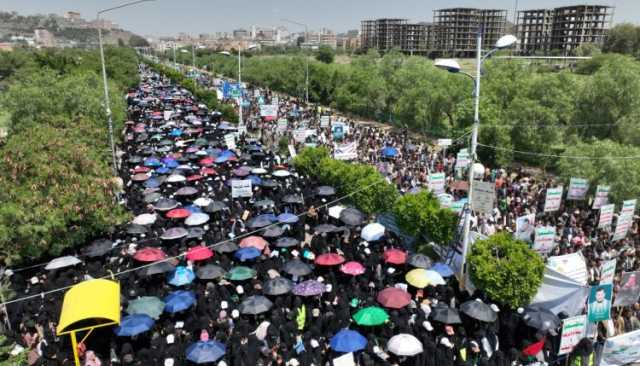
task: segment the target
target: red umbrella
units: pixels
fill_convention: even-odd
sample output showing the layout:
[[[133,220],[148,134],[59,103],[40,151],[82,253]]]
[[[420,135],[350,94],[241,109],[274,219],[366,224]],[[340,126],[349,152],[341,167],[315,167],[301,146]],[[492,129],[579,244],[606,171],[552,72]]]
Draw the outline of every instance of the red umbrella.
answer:
[[[203,177],[204,176],[200,175],[195,174],[197,175],[193,175],[186,177],[187,181],[197,181],[203,179]]]
[[[389,287],[379,292],[377,296],[377,301],[382,305],[388,308],[399,309],[404,307],[408,305],[411,301],[411,295],[407,292],[399,288]]]
[[[397,264],[403,264],[406,262],[407,258],[407,253],[401,250],[397,249],[388,249],[390,250],[386,250],[383,254],[383,258],[386,263]]]
[[[201,175],[205,176],[216,175],[217,173],[215,169],[207,167],[200,169],[200,171]]]
[[[138,173],[146,173],[150,171],[151,169],[149,167],[141,166],[137,166],[134,170],[133,172],[137,174]]]
[[[325,253],[327,254],[322,254],[316,257],[315,262],[316,264],[326,266],[332,266],[341,264],[345,262],[345,258],[342,256],[336,253]]]
[[[167,258],[167,256],[162,249],[151,247],[146,247],[139,250],[135,253],[134,258],[135,259],[142,262],[153,262]]]
[[[241,241],[239,245],[241,248],[252,247],[253,247],[259,250],[264,250],[264,248],[269,244],[266,240],[259,236],[250,236],[245,238]]]
[[[194,261],[206,260],[207,259],[213,257],[214,254],[208,247],[204,246],[195,246],[197,247],[190,248],[187,253],[186,256],[187,260]]]
[[[365,267],[361,264],[358,262],[354,261],[350,261],[345,263],[341,265],[340,269],[343,273],[354,276],[360,275],[364,273],[365,271]]]
[[[191,213],[189,210],[182,208],[177,208],[171,210],[167,212],[166,216],[167,218],[178,219],[183,219],[191,215]]]
[[[213,162],[216,160],[211,157],[207,157],[200,160],[199,163],[202,166],[211,166],[215,163]]]

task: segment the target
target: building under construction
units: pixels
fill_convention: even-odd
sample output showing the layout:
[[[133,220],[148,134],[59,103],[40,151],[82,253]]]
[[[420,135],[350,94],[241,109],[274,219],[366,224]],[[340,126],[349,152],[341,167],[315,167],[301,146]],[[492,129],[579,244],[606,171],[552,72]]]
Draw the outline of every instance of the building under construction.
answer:
[[[542,54],[573,55],[575,51],[580,45],[587,44],[602,45],[610,27],[613,15],[613,8],[605,5],[577,5],[547,9],[541,9],[518,11],[517,36],[520,41],[519,49],[521,54],[525,55]]]
[[[373,20],[365,20],[361,22],[361,45],[363,49],[368,49],[372,48],[384,53],[394,49],[398,49],[404,53],[426,55],[429,49],[428,40],[430,36],[431,29],[429,25],[425,23],[408,23],[408,19],[396,18],[384,18]]]
[[[450,8],[434,10],[433,19],[436,33],[435,36],[435,43],[432,47],[435,55],[439,57],[447,56],[450,57],[474,57],[476,50],[476,35],[479,30],[483,30],[483,43],[482,47],[485,49],[493,47],[498,39],[505,34],[507,11],[503,9]]]

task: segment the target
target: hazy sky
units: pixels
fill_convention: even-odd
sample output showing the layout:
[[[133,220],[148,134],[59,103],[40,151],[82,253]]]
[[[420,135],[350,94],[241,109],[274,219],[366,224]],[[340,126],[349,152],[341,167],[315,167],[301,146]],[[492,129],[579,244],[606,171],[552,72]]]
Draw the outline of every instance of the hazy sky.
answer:
[[[246,28],[252,25],[265,26],[285,25],[291,30],[296,30],[296,26],[284,24],[280,19],[285,18],[308,24],[310,29],[328,28],[338,32],[359,28],[361,20],[382,17],[401,17],[416,21],[431,21],[433,9],[456,6],[469,7],[503,8],[509,10],[509,20],[513,20],[513,10],[517,2],[519,9],[550,7],[579,4],[600,4],[616,6],[614,22],[629,22],[640,23],[640,0],[433,0],[266,0],[223,1],[218,0],[155,0],[155,2],[144,3],[128,8],[114,11],[106,16],[126,29],[145,35],[171,35],[181,32],[194,34],[227,31],[242,27]],[[62,14],[68,10],[79,11],[85,19],[94,18],[97,10],[120,4],[128,0],[0,0],[0,10],[16,11],[23,14],[48,13]]]

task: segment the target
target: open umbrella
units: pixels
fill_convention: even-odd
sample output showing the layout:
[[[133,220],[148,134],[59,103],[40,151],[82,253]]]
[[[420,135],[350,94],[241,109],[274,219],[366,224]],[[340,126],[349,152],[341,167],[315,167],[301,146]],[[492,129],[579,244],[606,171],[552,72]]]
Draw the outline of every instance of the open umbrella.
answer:
[[[196,302],[196,298],[195,294],[191,291],[178,290],[170,293],[162,300],[165,302],[165,312],[174,313],[185,310],[192,306]]]
[[[230,241],[225,241],[225,242],[213,245],[213,249],[214,251],[220,253],[230,253],[235,252],[239,248],[234,242]]]
[[[461,324],[462,322],[460,318],[458,310],[445,305],[440,305],[432,307],[430,315],[432,320],[437,321],[444,324]]]
[[[160,198],[154,205],[154,209],[160,211],[168,211],[178,207],[178,203],[176,200],[168,198]]]
[[[263,293],[267,295],[273,295],[271,296],[282,295],[291,292],[294,286],[293,282],[287,278],[281,277],[276,277],[265,282],[262,287],[263,289]]]
[[[345,209],[345,207],[341,205],[335,205],[328,208],[328,215],[333,218],[337,219],[341,218],[340,217],[341,212]]]
[[[176,267],[170,263],[166,261],[154,263],[146,266],[137,270],[137,272],[140,276],[145,277],[158,274],[161,274],[173,271]]]
[[[384,236],[385,232],[385,227],[378,223],[370,223],[363,228],[361,232],[361,238],[366,241],[375,241],[379,240]]]
[[[196,364],[211,363],[215,362],[225,355],[226,351],[225,345],[217,341],[209,340],[207,341],[199,341],[192,344],[186,349],[186,359]]]
[[[264,248],[269,244],[266,240],[261,237],[257,236],[248,236],[241,240],[240,244],[238,245],[242,248],[251,247],[253,247],[259,250],[264,250]]]
[[[398,154],[398,150],[395,148],[390,146],[386,146],[386,147],[382,149],[382,155],[389,158],[392,157],[396,157]]]
[[[429,284],[433,286],[442,285],[446,285],[446,281],[443,278],[439,273],[432,270],[425,270],[424,275],[429,282]]]
[[[189,249],[186,255],[187,260],[194,261],[198,261],[205,260],[210,258],[214,255],[212,251],[208,247],[204,246],[197,246]]]
[[[207,206],[213,202],[213,200],[209,198],[205,197],[198,197],[193,203],[193,204],[203,208]]]
[[[346,208],[341,211],[339,219],[347,225],[352,226],[356,226],[361,225],[364,221],[364,214],[360,211],[354,208]]]
[[[338,228],[334,225],[328,224],[320,224],[314,228],[314,232],[318,234],[335,232]]]
[[[404,251],[394,248],[386,250],[383,254],[383,258],[386,263],[396,264],[397,265],[404,264],[406,261],[407,257],[407,253]]]
[[[237,266],[232,268],[229,272],[226,273],[225,277],[230,280],[237,281],[241,281],[249,279],[255,277],[256,273],[254,269],[248,267],[242,266]]]
[[[388,287],[378,293],[376,298],[379,303],[385,307],[389,308],[398,309],[402,308],[408,305],[411,301],[411,296],[408,292],[396,287]]]
[[[288,194],[283,197],[282,200],[283,203],[292,204],[300,204],[304,203],[304,201],[301,195],[295,194]]]
[[[84,251],[84,255],[90,258],[98,257],[102,256],[111,251],[113,246],[113,242],[109,240],[105,239],[100,239],[91,243]]]
[[[280,226],[274,225],[276,226],[271,226],[264,230],[261,235],[264,237],[269,238],[276,238],[284,234],[284,229]]]
[[[561,321],[558,316],[549,310],[538,307],[532,306],[525,308],[523,319],[525,324],[541,331],[546,331],[553,330],[557,329],[560,325]]]
[[[220,201],[213,201],[203,208],[203,212],[204,211],[208,213],[214,213],[222,211],[229,208],[228,207],[227,205]]]
[[[176,208],[167,212],[166,215],[167,218],[176,219],[183,219],[188,217],[191,215],[191,211],[188,210],[184,208]]]
[[[274,215],[270,214],[263,214],[265,215],[260,215],[251,219],[247,221],[247,226],[251,229],[253,229],[262,228],[270,225],[277,221],[277,219]]]
[[[285,224],[292,224],[298,222],[299,220],[298,216],[295,215],[290,213],[284,213],[277,216],[277,218],[278,222]]]
[[[129,337],[138,335],[151,329],[155,323],[154,319],[149,316],[145,314],[132,314],[122,318],[119,326],[114,329],[116,336],[122,336]]]
[[[162,249],[158,248],[150,247],[145,247],[135,252],[134,259],[141,262],[153,262],[161,260],[167,258],[167,256]]]
[[[417,355],[423,352],[423,343],[414,336],[410,334],[405,333],[401,333],[390,338],[387,344],[387,350],[392,353],[399,356],[408,356],[408,357]]]
[[[290,237],[281,237],[276,240],[276,247],[281,248],[286,248],[295,246],[299,244],[299,242],[297,239]]]
[[[195,275],[193,271],[185,266],[179,266],[175,268],[173,273],[169,275],[168,282],[172,285],[177,286],[181,286],[189,284],[195,279]]]
[[[429,269],[438,273],[443,277],[449,277],[454,275],[454,271],[451,268],[451,267],[443,263],[436,263]]]
[[[425,255],[421,254],[414,254],[409,257],[408,262],[413,267],[426,269],[430,267],[431,267],[432,263],[431,259]]]
[[[316,194],[320,196],[330,196],[335,195],[336,192],[334,188],[329,186],[320,186],[316,188]]]
[[[353,315],[353,318],[358,325],[367,326],[375,326],[380,325],[384,323],[388,320],[389,316],[386,311],[382,308],[375,306],[369,306],[361,309]]]
[[[289,261],[285,263],[283,267],[283,271],[293,276],[299,276],[297,277],[305,276],[309,274],[313,271],[312,267],[300,260],[296,258]]]
[[[211,280],[223,277],[226,273],[222,267],[212,264],[208,264],[197,269],[196,274],[199,279],[207,280]]]
[[[463,313],[474,319],[485,322],[493,322],[497,320],[497,313],[493,311],[489,305],[478,299],[476,300],[471,300],[461,304],[460,309]]]
[[[148,228],[145,226],[132,223],[133,224],[128,225],[126,231],[127,234],[136,235],[146,234],[148,232]]]
[[[406,273],[405,280],[411,285],[417,288],[423,288],[429,285],[429,281],[426,275],[427,270],[420,268],[416,268]]]
[[[330,346],[333,351],[338,352],[356,352],[365,349],[367,344],[367,339],[357,331],[346,329],[342,329],[331,338],[330,342]]]
[[[268,298],[260,295],[253,295],[243,300],[239,307],[240,313],[245,314],[257,315],[266,312],[272,308],[273,304]]]
[[[150,193],[145,195],[143,199],[145,203],[157,203],[162,197],[162,195],[160,193],[156,192],[152,192]]]
[[[328,266],[332,266],[341,264],[345,262],[345,258],[342,256],[336,253],[326,253],[320,255],[316,257],[315,262],[317,265]]]
[[[64,257],[59,257],[52,260],[45,266],[46,271],[47,270],[54,270],[67,267],[74,266],[80,263],[82,263],[82,261],[74,256],[62,256]]]
[[[261,253],[262,252],[254,247],[244,247],[246,248],[241,248],[237,250],[234,254],[234,257],[240,261],[243,262],[247,260],[251,260],[260,257]]]
[[[189,234],[187,230],[183,228],[179,227],[172,227],[174,228],[167,229],[160,237],[161,239],[166,240],[175,240],[180,239],[185,237]]]
[[[157,297],[145,296],[132,300],[130,300],[127,307],[126,312],[131,315],[136,314],[144,314],[154,319],[158,319],[164,310],[165,303]]]
[[[188,186],[178,189],[175,193],[175,195],[185,197],[194,195],[198,193],[198,191],[196,188]]]
[[[353,261],[348,261],[350,262],[343,263],[340,267],[340,271],[346,274],[354,276],[360,275],[364,273],[365,273],[365,267],[361,264],[359,262]]]
[[[309,296],[316,296],[321,294],[325,292],[326,286],[322,283],[315,280],[309,280],[296,284],[293,289],[293,292],[295,295],[308,297]]]
[[[186,219],[184,223],[188,226],[197,226],[202,225],[206,223],[210,220],[210,218],[208,214],[204,213],[196,212],[198,213],[193,213],[188,217]]]
[[[139,225],[150,225],[156,222],[157,216],[156,214],[145,213],[137,216],[133,219],[132,223]]]
[[[269,199],[261,199],[263,200],[259,200],[253,203],[253,206],[261,208],[266,208],[273,207],[275,204],[273,200]]]
[[[289,171],[285,170],[276,170],[272,172],[272,175],[276,177],[283,178],[290,176],[291,174]]]

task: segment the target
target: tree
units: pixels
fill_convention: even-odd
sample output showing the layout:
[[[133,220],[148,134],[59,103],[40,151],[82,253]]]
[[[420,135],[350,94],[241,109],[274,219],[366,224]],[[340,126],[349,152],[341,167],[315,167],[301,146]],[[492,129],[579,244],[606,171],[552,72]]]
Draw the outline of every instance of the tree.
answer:
[[[475,242],[468,257],[471,280],[477,288],[486,294],[488,298],[512,309],[527,305],[536,293],[542,281],[544,272],[544,260],[525,243],[513,239],[510,233],[500,233],[492,236],[487,239]]]
[[[611,29],[609,31],[603,47],[604,52],[612,52],[624,54],[637,57],[640,57],[640,27],[630,23],[621,23],[623,24],[618,24]]]
[[[327,45],[321,45],[318,50],[316,54],[316,58],[317,60],[326,64],[330,64],[334,62],[335,53],[333,49]]]
[[[395,204],[393,210],[399,227],[405,232],[413,236],[419,236],[443,246],[449,245],[452,242],[458,221],[457,215],[452,211],[447,209],[441,208],[438,200],[430,192],[422,191],[416,194],[406,194],[399,198]]]
[[[143,37],[134,34],[130,37],[129,42],[129,46],[132,47],[149,47],[149,44],[147,40]]]

